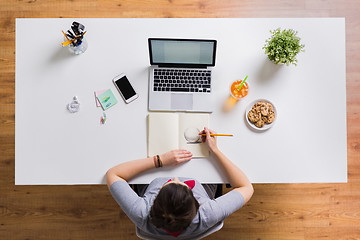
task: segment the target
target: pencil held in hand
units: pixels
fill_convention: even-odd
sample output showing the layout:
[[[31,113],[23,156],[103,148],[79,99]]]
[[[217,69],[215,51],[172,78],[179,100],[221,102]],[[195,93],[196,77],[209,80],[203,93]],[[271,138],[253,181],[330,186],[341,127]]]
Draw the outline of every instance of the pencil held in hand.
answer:
[[[231,134],[210,134],[210,136],[234,136]],[[205,133],[199,133],[199,135],[203,136],[207,136],[206,135]]]

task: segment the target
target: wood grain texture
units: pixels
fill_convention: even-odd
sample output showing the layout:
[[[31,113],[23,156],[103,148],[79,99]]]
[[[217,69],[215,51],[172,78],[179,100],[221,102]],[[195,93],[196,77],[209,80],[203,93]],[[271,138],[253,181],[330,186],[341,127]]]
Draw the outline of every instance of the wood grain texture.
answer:
[[[136,239],[134,226],[113,200],[105,186],[14,186],[15,162],[15,18],[31,18],[130,17],[168,18],[175,17],[223,17],[227,18],[260,17],[346,17],[347,122],[348,144],[348,184],[255,184],[255,194],[247,205],[226,219],[223,229],[206,239],[264,239],[273,240],[284,239],[288,240],[307,239],[360,239],[360,53],[360,19],[358,13],[360,6],[360,0],[273,0],[182,0],[46,0],[0,0],[0,150],[0,240],[20,239],[24,240],[81,239]]]

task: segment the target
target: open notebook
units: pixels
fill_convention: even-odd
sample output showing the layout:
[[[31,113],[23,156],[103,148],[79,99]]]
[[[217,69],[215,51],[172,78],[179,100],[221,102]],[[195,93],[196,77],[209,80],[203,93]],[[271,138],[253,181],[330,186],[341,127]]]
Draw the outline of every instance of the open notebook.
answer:
[[[205,127],[209,127],[209,114],[205,113],[150,113],[148,116],[148,156],[153,156],[159,154],[161,154],[174,149],[185,149],[193,153],[193,157],[209,157],[209,152],[207,146],[203,143],[191,143],[186,140],[184,134],[185,130],[197,128],[200,132]]]

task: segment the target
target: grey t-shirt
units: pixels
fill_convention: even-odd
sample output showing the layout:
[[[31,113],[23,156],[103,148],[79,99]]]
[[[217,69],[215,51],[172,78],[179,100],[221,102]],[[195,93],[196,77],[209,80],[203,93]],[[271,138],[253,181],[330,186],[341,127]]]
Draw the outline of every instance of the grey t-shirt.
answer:
[[[232,213],[241,208],[244,203],[244,199],[241,193],[237,191],[231,191],[215,199],[210,199],[207,193],[201,184],[201,183],[195,180],[195,185],[192,191],[200,206],[198,211],[192,222],[186,230],[176,237],[171,236],[164,230],[160,228],[156,228],[150,221],[150,209],[161,187],[171,178],[169,177],[164,177],[160,178],[157,178],[151,182],[147,188],[143,197],[139,197],[132,189],[127,182],[121,180],[111,184],[110,191],[113,197],[125,213],[130,219],[140,230],[157,238],[162,239],[188,239],[191,237],[199,236],[218,223],[222,221]],[[180,181],[185,182],[183,181],[194,180],[189,178],[179,178]]]

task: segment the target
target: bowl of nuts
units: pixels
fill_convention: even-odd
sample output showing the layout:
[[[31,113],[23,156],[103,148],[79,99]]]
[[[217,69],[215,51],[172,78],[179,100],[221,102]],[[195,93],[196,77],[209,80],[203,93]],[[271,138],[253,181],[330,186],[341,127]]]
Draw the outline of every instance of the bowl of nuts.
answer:
[[[274,124],[277,117],[277,112],[275,106],[271,101],[264,99],[257,99],[249,104],[247,108],[246,107],[245,115],[248,125],[252,128],[256,130],[263,131],[268,129],[272,127]]]

